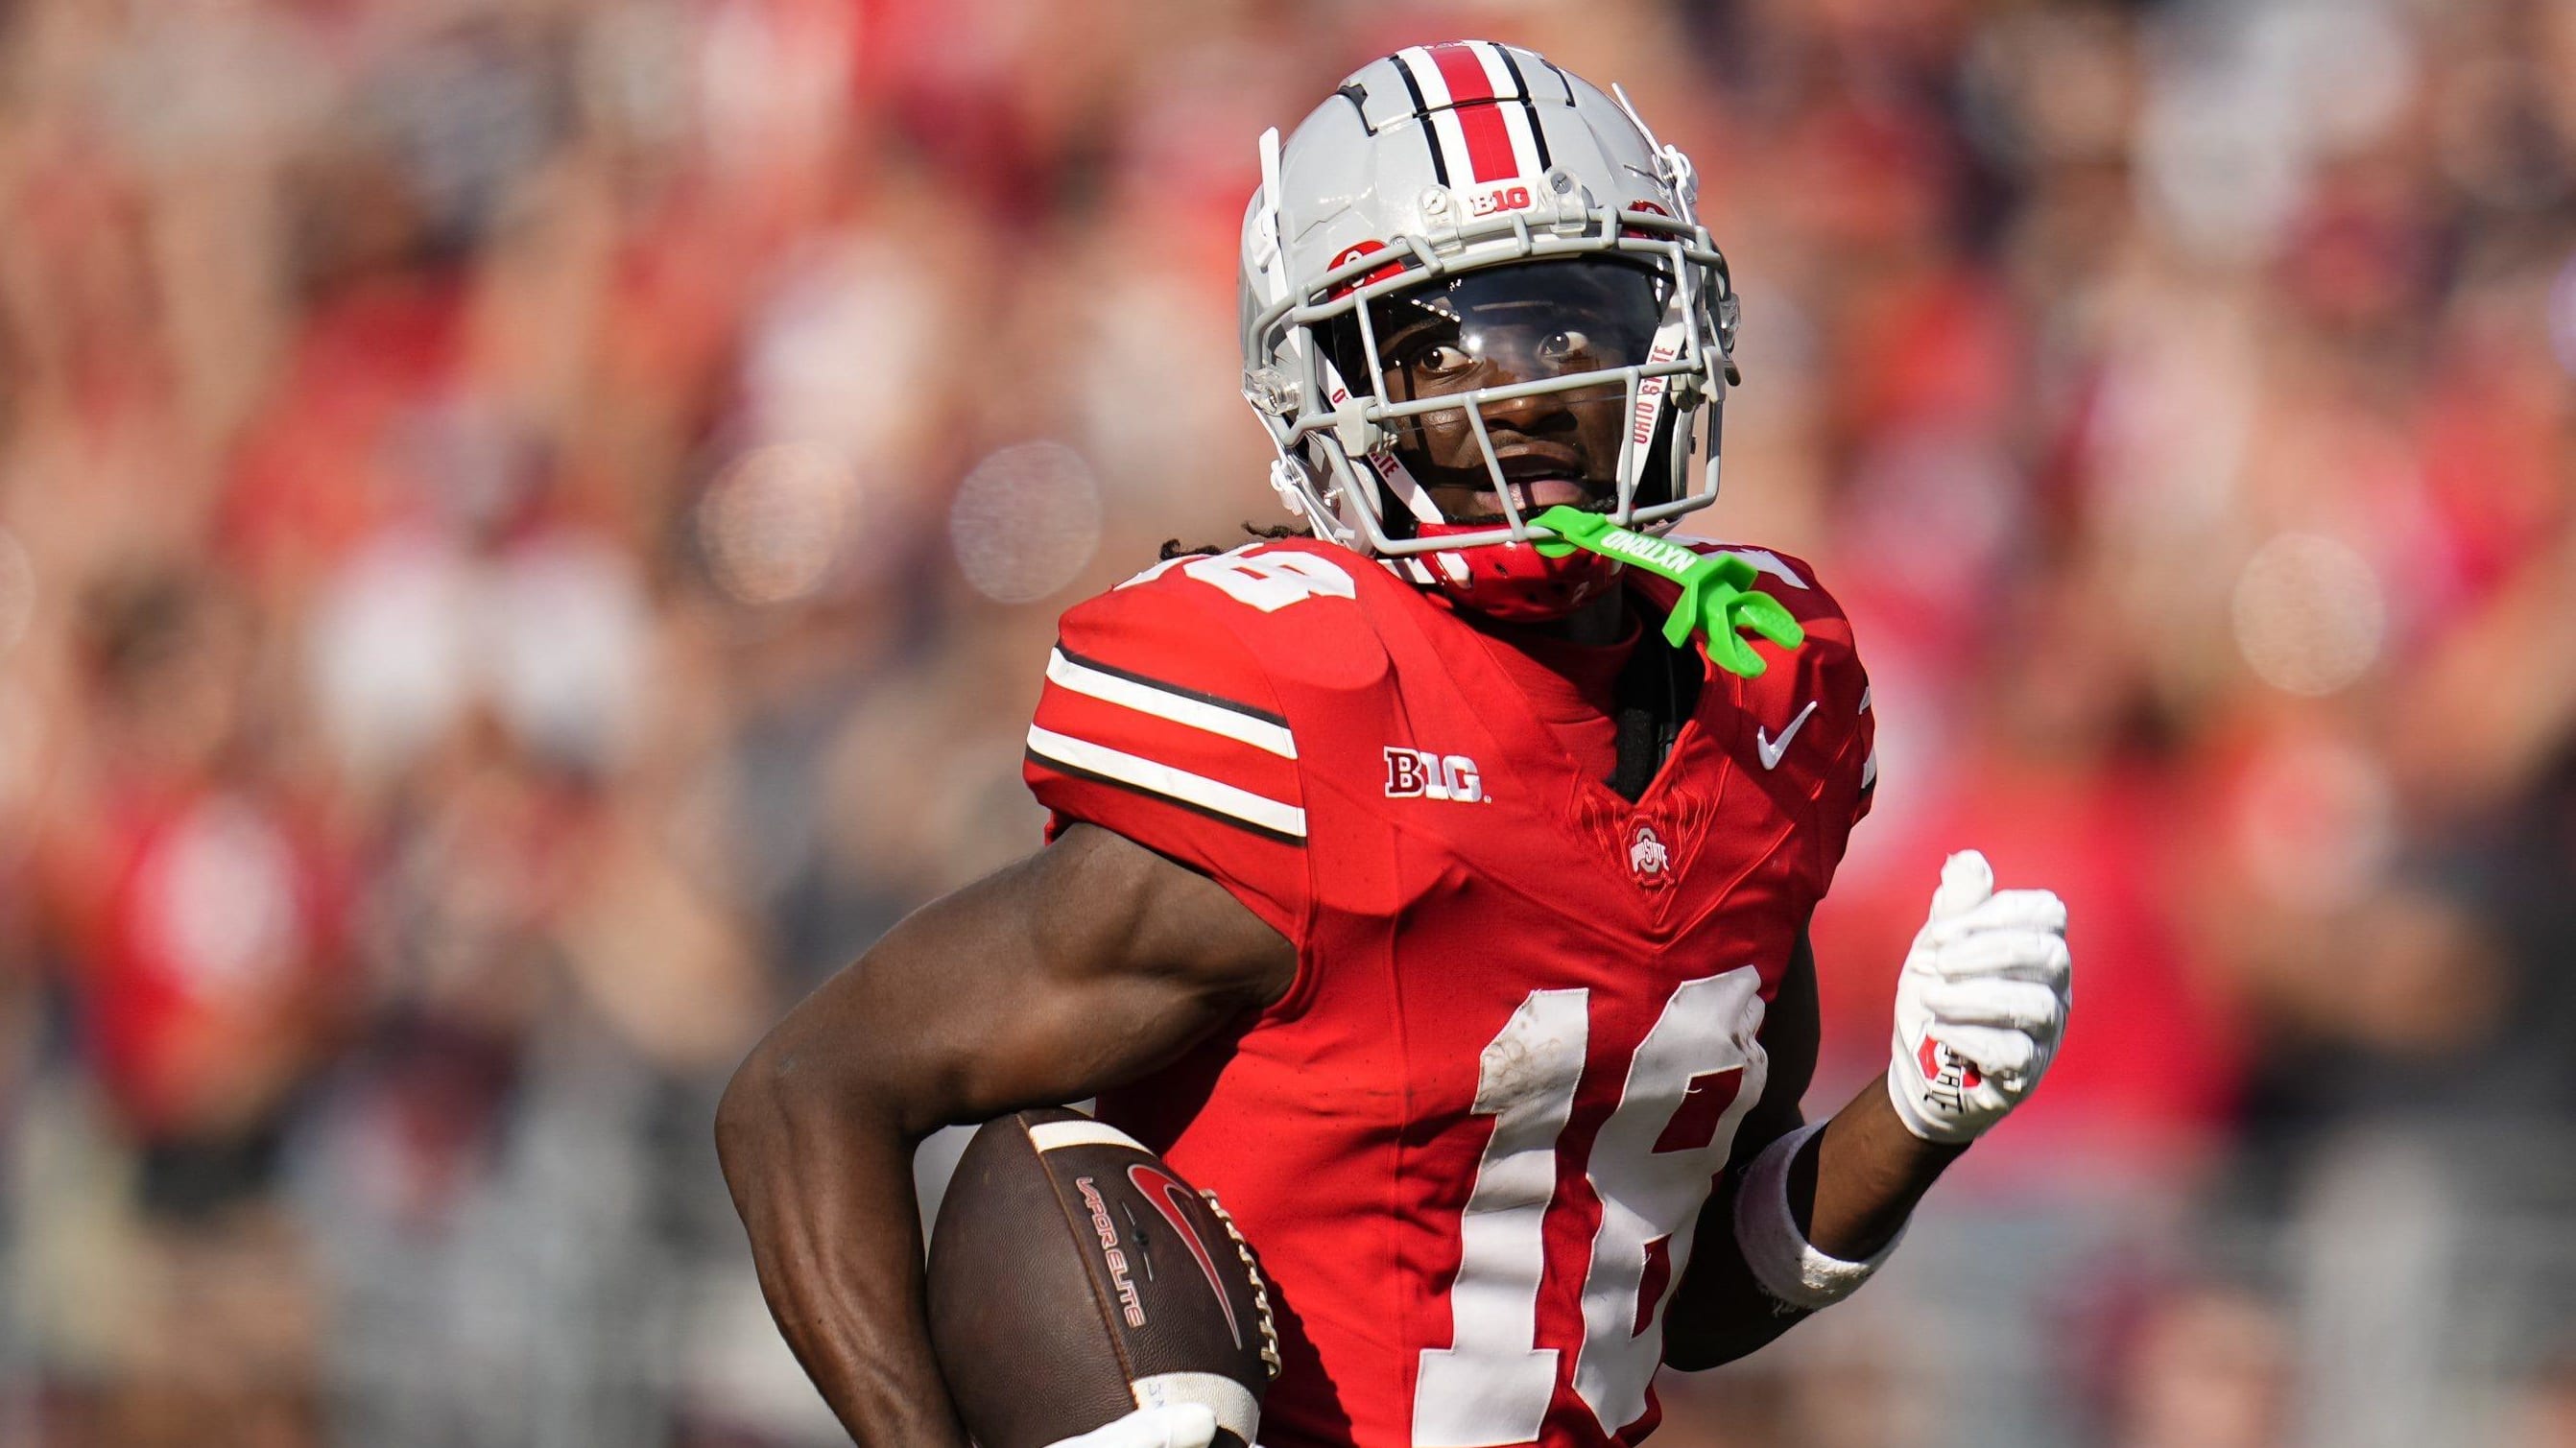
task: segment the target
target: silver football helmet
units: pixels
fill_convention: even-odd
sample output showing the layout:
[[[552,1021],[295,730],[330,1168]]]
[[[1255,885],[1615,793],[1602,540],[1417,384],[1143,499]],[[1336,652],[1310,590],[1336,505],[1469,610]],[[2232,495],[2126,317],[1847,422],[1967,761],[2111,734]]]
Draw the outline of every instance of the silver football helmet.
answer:
[[[1738,311],[1725,260],[1695,215],[1696,185],[1689,159],[1652,135],[1622,92],[1614,98],[1526,49],[1467,40],[1400,51],[1359,69],[1281,145],[1275,128],[1261,138],[1261,183],[1247,210],[1241,241],[1241,331],[1245,395],[1274,440],[1273,486],[1321,537],[1396,560],[1420,583],[1436,581],[1418,555],[1431,554],[1454,583],[1468,582],[1460,550],[1542,540],[1495,451],[1487,412],[1525,398],[1622,406],[1614,472],[1590,503],[1626,526],[1654,529],[1714,501],[1718,486],[1718,422],[1725,386],[1738,380],[1732,355]],[[1438,420],[1466,459],[1480,455],[1499,517],[1448,518],[1399,445]],[[1430,396],[1391,384],[1401,373],[1386,333],[1411,319],[1448,325],[1442,359],[1459,369],[1457,384]],[[1506,337],[1516,294],[1523,311],[1590,305],[1604,321],[1512,344]]]

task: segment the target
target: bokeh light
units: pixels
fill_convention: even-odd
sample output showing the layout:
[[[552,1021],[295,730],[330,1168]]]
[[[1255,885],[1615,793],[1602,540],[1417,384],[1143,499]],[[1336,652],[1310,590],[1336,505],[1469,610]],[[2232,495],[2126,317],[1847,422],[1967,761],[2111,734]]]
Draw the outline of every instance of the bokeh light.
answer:
[[[738,458],[709,489],[697,512],[698,531],[711,576],[728,595],[746,604],[771,605],[807,598],[821,587],[840,554],[856,504],[857,481],[850,469],[820,448],[784,442],[754,449]]]
[[[2233,597],[2232,617],[2238,649],[2253,672],[2272,687],[2303,696],[2325,696],[2346,688],[2367,672],[2379,657],[2386,626],[2387,606],[2380,574],[2356,550],[2321,535],[2292,532],[2276,536],[2257,549],[2240,573]]]
[[[949,515],[950,544],[962,574],[979,593],[1002,603],[1030,603],[1064,589],[1088,567],[1100,544],[1103,504],[1097,477],[1079,452],[1059,442],[1038,441],[1001,448],[980,462],[960,484]]]

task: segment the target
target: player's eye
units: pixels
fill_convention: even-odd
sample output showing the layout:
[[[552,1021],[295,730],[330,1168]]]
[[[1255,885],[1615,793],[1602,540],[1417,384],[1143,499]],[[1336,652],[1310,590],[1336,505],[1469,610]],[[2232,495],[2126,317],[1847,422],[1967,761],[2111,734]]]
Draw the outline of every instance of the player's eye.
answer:
[[[1413,365],[1416,370],[1428,376],[1437,378],[1454,376],[1464,372],[1475,364],[1475,358],[1460,346],[1449,344],[1435,344],[1425,348],[1416,354]]]
[[[1568,329],[1553,333],[1543,340],[1538,349],[1539,357],[1555,365],[1591,355],[1592,344],[1588,334],[1578,330]]]

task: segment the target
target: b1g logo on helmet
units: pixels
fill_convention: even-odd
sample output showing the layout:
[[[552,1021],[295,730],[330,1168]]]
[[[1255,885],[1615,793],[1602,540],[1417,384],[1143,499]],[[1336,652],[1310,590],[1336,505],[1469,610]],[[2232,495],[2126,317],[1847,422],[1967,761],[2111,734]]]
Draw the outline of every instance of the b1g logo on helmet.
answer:
[[[1384,751],[1387,773],[1385,794],[1389,798],[1415,798],[1470,803],[1482,802],[1486,797],[1482,788],[1480,772],[1474,760],[1462,755],[1445,755],[1398,746],[1387,746]]]

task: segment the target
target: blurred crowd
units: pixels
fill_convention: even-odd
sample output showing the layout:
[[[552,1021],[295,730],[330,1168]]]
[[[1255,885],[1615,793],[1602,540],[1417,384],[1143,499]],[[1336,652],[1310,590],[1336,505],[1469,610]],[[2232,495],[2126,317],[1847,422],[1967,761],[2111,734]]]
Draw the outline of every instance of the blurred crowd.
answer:
[[[1816,928],[1828,1006],[1824,1108],[1878,1069],[1894,970],[1944,851],[1970,844],[2071,901],[2081,980],[2070,1045],[2031,1110],[1962,1163],[1883,1285],[1745,1365],[1667,1388],[1671,1444],[2576,1445],[2576,7],[2559,0],[1485,0],[6,0],[0,31],[0,1441],[79,1448],[830,1443],[832,1433],[763,1319],[707,1136],[716,1089],[764,1024],[911,906],[1037,844],[1018,747],[1057,610],[1155,556],[1280,520],[1237,380],[1234,247],[1261,127],[1292,124],[1358,63],[1401,44],[1473,34],[1522,43],[1632,96],[1703,168],[1703,208],[1744,292],[1743,386],[1727,405],[1726,494],[1690,528],[1806,556],[1851,610],[1876,685],[1885,786]]]

